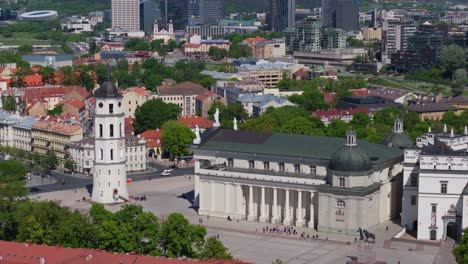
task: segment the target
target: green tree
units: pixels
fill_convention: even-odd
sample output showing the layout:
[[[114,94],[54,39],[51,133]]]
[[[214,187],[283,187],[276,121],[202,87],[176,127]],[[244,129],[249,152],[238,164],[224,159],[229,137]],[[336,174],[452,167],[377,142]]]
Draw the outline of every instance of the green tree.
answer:
[[[212,236],[207,239],[206,240],[201,251],[198,256],[200,259],[209,260],[213,259],[222,260],[233,260],[233,259],[232,255],[228,252],[228,250],[223,244],[223,243],[213,236]]]
[[[151,46],[148,42],[143,39],[129,39],[125,44],[125,49],[131,51],[147,51],[151,50]]]
[[[280,128],[280,132],[292,134],[313,135],[322,135],[324,134],[321,128],[315,123],[309,120],[308,118],[304,117],[297,117],[287,122]]]
[[[371,119],[367,113],[361,112],[357,112],[353,117],[353,118],[350,123],[352,127],[358,127],[367,128],[371,123]]]
[[[165,103],[160,99],[154,99],[146,102],[142,105],[137,108],[135,112],[135,120],[133,124],[138,134],[146,130],[153,129],[161,128],[164,123],[170,120],[175,120],[179,115],[181,111],[181,108],[174,104],[168,103],[170,104]]]
[[[184,125],[179,123],[176,121],[168,121],[163,125],[162,130],[162,136],[161,141],[162,139],[163,147],[164,151],[169,154],[170,158],[174,158],[180,156],[184,156],[188,154],[188,147],[192,142],[196,135],[188,128]]]
[[[4,106],[4,110],[12,112],[16,111],[17,108],[16,101],[15,97],[12,95],[8,95],[5,100]]]
[[[48,169],[55,169],[58,164],[58,160],[56,155],[54,151],[48,151],[45,157],[45,159],[46,165]]]
[[[176,258],[181,257],[185,257],[192,258],[196,256],[195,248],[200,248],[204,242],[204,237],[206,234],[206,229],[201,226],[196,226],[190,225],[187,219],[181,213],[171,213],[161,226],[160,235],[160,245],[162,249],[162,255],[166,257]]]
[[[73,160],[69,158],[64,161],[64,168],[70,172],[73,172],[75,169],[76,164],[75,164],[74,160]]]
[[[345,132],[349,129],[349,124],[348,124],[341,120],[335,119],[328,125],[327,130],[327,135],[330,136],[339,137],[343,137],[345,136]]]
[[[465,229],[463,235],[460,240],[457,247],[453,250],[453,253],[456,259],[457,263],[468,263],[468,229]]]
[[[42,67],[39,72],[40,76],[41,74],[42,82],[45,84],[55,84],[55,69],[51,67]]]
[[[31,54],[33,50],[33,48],[31,44],[24,44],[20,46],[19,45],[18,52],[20,54]]]
[[[466,69],[457,69],[452,76],[452,94],[455,96],[461,95],[463,93],[465,85],[466,85],[468,81]]]
[[[459,46],[455,45],[450,45],[441,49],[440,62],[442,67],[447,70],[450,74],[454,73],[457,69],[465,68],[467,64],[468,59],[467,58],[467,54],[463,48]]]

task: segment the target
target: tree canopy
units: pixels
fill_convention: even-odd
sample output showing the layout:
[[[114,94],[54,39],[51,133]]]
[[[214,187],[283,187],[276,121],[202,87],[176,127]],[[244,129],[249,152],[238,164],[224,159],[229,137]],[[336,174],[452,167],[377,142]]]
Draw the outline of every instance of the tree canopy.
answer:
[[[161,138],[163,145],[163,150],[169,154],[170,158],[176,158],[174,157],[184,156],[188,154],[188,147],[192,142],[195,137],[195,135],[189,128],[182,124],[176,121],[167,121],[162,127],[162,138]]]
[[[147,101],[142,105],[137,108],[135,112],[135,120],[133,124],[137,133],[140,133],[146,130],[152,129],[156,129],[161,128],[163,124],[169,120],[175,120],[179,116],[181,112],[181,108],[174,104],[169,103],[165,103],[160,99],[153,99]]]

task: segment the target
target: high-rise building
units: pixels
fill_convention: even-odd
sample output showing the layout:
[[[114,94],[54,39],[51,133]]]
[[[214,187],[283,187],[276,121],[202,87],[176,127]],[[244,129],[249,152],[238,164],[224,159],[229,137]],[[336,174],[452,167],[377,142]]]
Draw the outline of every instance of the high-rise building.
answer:
[[[357,0],[322,0],[322,26],[329,28],[339,28],[348,31],[355,31],[359,29],[359,6]]]
[[[286,52],[291,54],[295,51],[310,52],[317,52],[321,50],[321,27],[319,19],[309,18],[305,20],[298,23],[295,28],[288,28],[284,30],[285,39],[286,45]]]
[[[161,23],[164,28],[168,28],[167,27],[171,19],[175,30],[184,30],[187,23],[188,18],[189,0],[160,0],[160,6],[162,19]]]
[[[199,17],[200,15],[200,11],[199,13],[200,8],[199,7],[200,5],[199,0],[189,0],[189,2],[188,13],[189,17]]]
[[[151,0],[140,0],[140,17],[139,15],[140,23],[140,30],[143,31],[148,34],[152,32],[152,25],[155,18],[154,19],[153,8],[153,1]]]
[[[94,202],[107,204],[128,201],[128,192],[127,187],[125,147],[124,118],[124,113],[122,109],[122,96],[118,91],[117,86],[110,80],[110,69],[108,65],[106,78],[94,94],[96,101],[96,105],[94,121],[95,128],[94,149],[94,171],[93,180],[92,201]]]
[[[217,24],[219,20],[223,18],[224,0],[199,0],[199,10],[200,20],[202,24],[211,25],[213,24]]]
[[[270,0],[270,17],[269,21],[271,29],[274,31],[282,31],[286,28],[290,28],[295,27],[295,0]]]
[[[327,50],[341,50],[345,48],[346,46],[346,39],[347,37],[344,30],[340,29],[330,28],[324,28],[323,30],[322,28],[321,48]]]
[[[140,0],[111,0],[112,20],[112,28],[120,28],[126,30],[140,31]]]
[[[382,51],[382,62],[386,63],[390,63],[390,59],[392,54],[398,51],[406,51],[408,48],[408,39],[415,34],[416,30],[416,26],[412,23],[402,23],[399,18],[389,17],[383,20],[381,49]]]

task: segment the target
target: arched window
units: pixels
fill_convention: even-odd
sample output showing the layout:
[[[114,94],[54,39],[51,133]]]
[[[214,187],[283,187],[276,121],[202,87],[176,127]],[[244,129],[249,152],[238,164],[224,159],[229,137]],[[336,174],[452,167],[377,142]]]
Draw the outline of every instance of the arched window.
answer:
[[[101,124],[99,124],[99,137],[103,137],[103,125]]]
[[[110,124],[110,137],[114,137],[114,125],[112,124]]]
[[[100,160],[103,160],[103,149],[100,149]]]
[[[111,149],[110,152],[110,160],[114,160],[114,156],[113,149]]]
[[[234,165],[234,160],[232,158],[228,158],[228,167],[233,167]]]
[[[114,108],[113,104],[109,104],[109,113],[112,114],[114,113]]]

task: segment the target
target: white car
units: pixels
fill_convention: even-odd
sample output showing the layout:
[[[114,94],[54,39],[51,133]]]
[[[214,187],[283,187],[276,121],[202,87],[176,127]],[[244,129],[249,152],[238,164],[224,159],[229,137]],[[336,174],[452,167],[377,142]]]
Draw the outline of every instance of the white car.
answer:
[[[164,170],[162,171],[164,172],[170,173],[174,170],[172,168],[169,168]]]
[[[171,176],[171,173],[166,171],[163,171],[161,174],[161,176]]]

